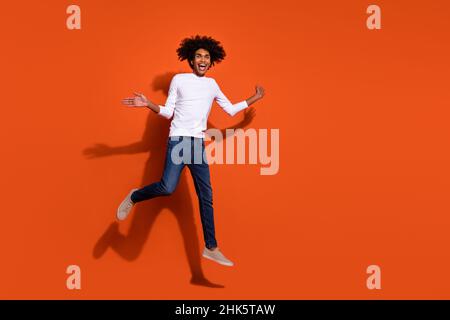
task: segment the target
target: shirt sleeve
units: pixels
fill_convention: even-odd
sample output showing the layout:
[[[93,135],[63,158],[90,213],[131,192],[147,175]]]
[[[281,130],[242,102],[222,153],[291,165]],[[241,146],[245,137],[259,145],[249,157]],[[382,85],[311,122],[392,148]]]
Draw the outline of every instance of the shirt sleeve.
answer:
[[[176,102],[177,98],[177,78],[178,77],[174,76],[171,81],[166,102],[164,106],[160,105],[159,104],[160,110],[158,114],[168,119],[169,119],[173,116]]]
[[[248,107],[246,100],[244,100],[235,104],[232,104],[229,100],[223,93],[217,83],[214,80],[216,87],[216,94],[215,98],[220,107],[222,107],[224,111],[228,113],[229,115],[233,116],[240,111]]]

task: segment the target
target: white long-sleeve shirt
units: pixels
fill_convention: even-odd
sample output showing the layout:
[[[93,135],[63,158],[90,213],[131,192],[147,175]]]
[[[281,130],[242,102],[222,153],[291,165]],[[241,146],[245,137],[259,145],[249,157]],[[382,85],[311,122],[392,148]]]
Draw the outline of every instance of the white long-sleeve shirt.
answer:
[[[227,114],[233,115],[249,106],[245,100],[233,105],[222,92],[216,81],[212,78],[204,76],[200,77],[193,73],[179,73],[172,78],[165,106],[160,105],[160,110],[159,115],[169,119],[173,116],[171,123],[169,136],[190,136],[200,138],[204,138],[207,127],[207,121],[214,98]]]

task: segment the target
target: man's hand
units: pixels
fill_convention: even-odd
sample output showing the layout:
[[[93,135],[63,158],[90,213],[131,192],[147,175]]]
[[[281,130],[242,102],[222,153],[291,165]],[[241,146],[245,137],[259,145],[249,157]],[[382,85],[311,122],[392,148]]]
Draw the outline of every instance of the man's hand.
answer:
[[[258,85],[256,85],[255,88],[256,91],[255,96],[257,99],[261,99],[264,96],[265,92],[264,88]]]
[[[249,106],[255,102],[259,100],[264,96],[265,92],[264,88],[262,86],[256,85],[255,88],[256,93],[251,97],[247,99],[246,100],[246,101],[248,105]]]
[[[135,96],[136,97],[131,97],[123,99],[122,100],[122,104],[127,105],[133,107],[145,107],[149,106],[149,102],[147,98],[142,93],[134,92]]]

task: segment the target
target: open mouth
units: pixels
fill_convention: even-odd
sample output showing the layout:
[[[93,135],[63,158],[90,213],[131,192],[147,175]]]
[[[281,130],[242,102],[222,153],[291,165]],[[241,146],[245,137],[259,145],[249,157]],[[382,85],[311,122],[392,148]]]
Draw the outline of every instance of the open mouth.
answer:
[[[207,66],[205,65],[207,64],[199,64],[198,67],[200,71],[206,71]]]

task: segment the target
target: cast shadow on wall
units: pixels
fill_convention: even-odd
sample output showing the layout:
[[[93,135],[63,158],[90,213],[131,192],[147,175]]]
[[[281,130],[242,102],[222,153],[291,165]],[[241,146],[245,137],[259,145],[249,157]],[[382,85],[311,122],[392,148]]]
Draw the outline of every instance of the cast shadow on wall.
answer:
[[[197,195],[189,191],[187,179],[192,179],[185,167],[180,178],[179,184],[173,194],[168,197],[160,197],[138,203],[134,208],[130,216],[132,220],[127,234],[122,234],[119,230],[119,225],[115,218],[115,211],[110,213],[113,221],[98,240],[93,249],[93,258],[100,259],[109,247],[125,260],[132,261],[138,258],[142,251],[149,235],[151,229],[156,219],[163,209],[167,209],[174,214],[182,235],[185,250],[192,277],[190,283],[196,285],[218,288],[222,288],[225,286],[210,282],[204,275],[201,264],[201,255],[198,244],[200,240],[196,230],[194,214],[199,214],[194,211],[193,201],[198,201]],[[98,144],[83,150],[83,154],[89,159],[122,154],[132,154],[148,152],[149,156],[146,162],[141,185],[135,187],[142,187],[159,180],[162,175],[170,121],[155,114],[149,110],[149,112],[144,133],[141,140],[127,145],[119,146],[109,146],[105,144]],[[167,96],[168,89],[171,80],[175,73],[166,73],[155,78],[152,84],[153,91],[161,90]],[[254,108],[245,109],[243,120],[231,127],[236,128],[243,128],[249,125],[255,116]],[[225,134],[227,128],[221,129],[223,137],[227,138]],[[209,121],[208,128],[216,128]],[[130,190],[123,190],[124,197]],[[123,199],[117,199],[118,206]]]

